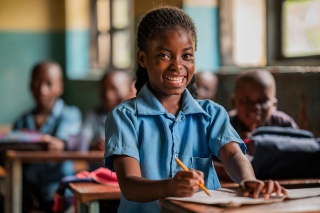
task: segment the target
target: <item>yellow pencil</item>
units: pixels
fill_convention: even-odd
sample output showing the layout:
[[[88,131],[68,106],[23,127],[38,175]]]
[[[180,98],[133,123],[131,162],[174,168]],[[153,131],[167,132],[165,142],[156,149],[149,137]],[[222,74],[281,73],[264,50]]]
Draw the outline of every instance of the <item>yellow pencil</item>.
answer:
[[[180,159],[176,158],[175,159],[176,161],[183,170],[188,171],[189,169],[184,165]],[[202,183],[199,183],[199,187],[209,196],[211,196],[207,189],[206,188]]]

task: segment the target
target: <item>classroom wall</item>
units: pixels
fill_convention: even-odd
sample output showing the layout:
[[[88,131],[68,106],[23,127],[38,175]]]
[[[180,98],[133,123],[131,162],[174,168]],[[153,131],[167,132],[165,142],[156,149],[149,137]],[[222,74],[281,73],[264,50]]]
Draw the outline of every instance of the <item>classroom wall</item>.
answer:
[[[64,6],[64,0],[30,0],[26,1],[14,0],[1,0],[0,3],[0,111],[0,124],[7,123],[11,123],[16,119],[18,115],[28,108],[32,106],[32,99],[29,90],[28,81],[31,67],[37,62],[44,59],[51,59],[59,61],[63,66],[65,62],[65,53],[64,49],[65,43],[63,28],[64,30],[64,13],[62,13]]]
[[[33,104],[28,85],[30,72],[33,65],[40,60],[50,59],[58,61],[62,66],[65,72],[65,91],[62,98],[69,104],[76,105],[84,112],[92,106],[98,103],[98,89],[96,81],[80,80],[88,66],[87,55],[88,42],[86,43],[88,36],[88,16],[87,12],[88,0],[30,0],[26,1],[14,0],[0,0],[0,127],[4,124],[11,124],[19,115]],[[319,67],[283,67],[274,68],[277,85],[278,108],[286,112],[296,120],[300,127],[310,130],[320,137],[320,97],[319,88],[320,72]],[[217,102],[231,110],[230,97],[233,89],[233,85],[236,75],[227,68],[221,68],[218,74],[220,82],[219,84]],[[157,4],[161,1],[153,1],[135,0],[135,19],[137,23],[143,13]],[[160,2],[181,7],[186,3],[182,0],[166,0]],[[189,10],[191,16],[200,16],[198,8],[193,8],[185,4],[186,10]],[[218,55],[212,57],[212,61],[208,58],[209,63],[217,64]],[[218,12],[215,6],[211,10],[211,16]],[[212,45],[219,39],[213,35]],[[212,50],[217,51],[218,46],[213,46]],[[197,66],[201,67],[202,62],[200,61]],[[217,24],[214,19],[212,24]]]

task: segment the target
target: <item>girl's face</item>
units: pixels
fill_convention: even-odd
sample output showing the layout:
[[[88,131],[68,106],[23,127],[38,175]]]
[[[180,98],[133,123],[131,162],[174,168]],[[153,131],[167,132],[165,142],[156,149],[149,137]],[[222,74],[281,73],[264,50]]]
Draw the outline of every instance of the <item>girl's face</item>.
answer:
[[[181,95],[187,85],[191,80],[194,73],[194,69],[195,63],[194,59],[195,49],[195,41],[191,34],[180,28],[176,28],[167,32],[163,35],[150,40],[147,44],[147,48],[144,52],[139,50],[138,55],[138,61],[141,66],[147,69],[151,88],[152,88],[158,98],[174,95]]]

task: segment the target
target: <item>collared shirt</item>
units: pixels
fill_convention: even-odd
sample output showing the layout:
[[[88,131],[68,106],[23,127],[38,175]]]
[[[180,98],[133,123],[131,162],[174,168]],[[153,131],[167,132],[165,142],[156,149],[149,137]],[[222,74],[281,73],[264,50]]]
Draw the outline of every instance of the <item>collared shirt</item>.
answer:
[[[75,135],[79,133],[82,119],[80,110],[74,106],[70,106],[66,105],[62,99],[57,99],[51,113],[48,117],[43,125],[37,130],[34,118],[34,114],[35,108],[27,112],[16,121],[13,129],[17,130],[18,129],[27,129],[37,131],[44,134],[48,134],[56,137],[64,141],[67,141],[70,135]]]
[[[176,116],[170,113],[165,109],[154,95],[146,84],[136,97],[119,105],[108,114],[106,124],[105,166],[113,170],[112,161],[112,155],[125,155],[133,157],[140,163],[141,173],[142,177],[154,180],[164,179],[172,177],[181,169],[174,159],[177,157],[189,168],[193,168],[202,171],[204,175],[205,184],[208,189],[216,189],[220,187],[220,184],[213,166],[212,159],[212,155],[218,156],[218,152],[223,145],[232,141],[238,142],[243,152],[245,152],[245,146],[240,138],[229,122],[229,118],[227,112],[219,105],[209,100],[199,101],[194,99],[186,89],[182,95],[182,108]],[[122,195],[119,208],[119,212],[126,212],[129,208],[131,212],[155,212],[160,211],[157,201],[146,203],[139,203],[127,201]]]
[[[69,136],[78,134],[80,130],[81,122],[82,118],[80,110],[74,106],[70,106],[66,105],[62,99],[57,99],[50,116],[46,120],[39,130],[37,130],[33,114],[35,109],[33,109],[27,112],[16,121],[14,125],[14,130],[23,129],[27,129],[37,131],[39,131],[43,134],[48,134],[58,138],[64,141],[67,141]],[[74,174],[72,161],[66,161],[63,163],[39,163],[29,164],[25,166],[23,174],[27,181],[38,187],[37,191],[39,190],[43,199],[48,201],[53,200],[53,194],[56,189],[58,184],[62,177]]]

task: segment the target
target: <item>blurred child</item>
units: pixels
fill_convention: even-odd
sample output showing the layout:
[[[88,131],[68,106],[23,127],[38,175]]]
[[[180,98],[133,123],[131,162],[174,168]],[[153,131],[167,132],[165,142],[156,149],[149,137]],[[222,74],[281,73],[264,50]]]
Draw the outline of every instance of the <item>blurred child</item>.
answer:
[[[274,126],[298,128],[298,127],[294,120],[287,114],[276,109],[277,104],[276,91],[276,87],[274,78],[270,72],[266,70],[256,69],[258,70],[251,70],[244,73],[239,76],[236,82],[232,99],[232,103],[235,109],[229,112],[231,123],[242,139],[249,137],[252,131],[258,127],[263,126]]]
[[[273,191],[278,194],[287,192],[275,181],[261,181],[256,179],[251,164],[245,156],[245,145],[231,125],[226,111],[219,105],[209,100],[195,100],[186,88],[193,77],[195,68],[196,30],[193,21],[183,10],[175,7],[163,6],[150,11],[143,16],[139,24],[137,37],[138,51],[137,57],[139,70],[147,74],[149,81],[137,84],[144,85],[136,97],[120,104],[108,113],[106,123],[106,134],[105,163],[107,168],[115,169],[122,194],[118,212],[161,212],[157,200],[169,196],[185,197],[191,196],[199,190],[198,184],[203,182],[208,189],[219,189],[220,185],[212,161],[212,155],[219,157],[224,165],[228,173],[235,182],[240,183],[243,195],[248,197],[250,193],[256,198],[261,192],[267,199]],[[174,159],[178,157],[191,170],[183,171]]]
[[[46,61],[35,65],[32,70],[30,87],[35,103],[35,107],[23,114],[14,124],[13,130],[24,129],[35,131],[43,134],[42,141],[48,143],[48,151],[55,152],[60,152],[66,149],[66,142],[70,135],[78,134],[81,126],[81,114],[78,108],[66,105],[63,100],[59,98],[63,92],[63,77],[61,67],[57,62]],[[53,194],[57,187],[62,177],[73,174],[73,164],[69,161],[62,163],[37,163],[25,165],[23,169],[24,186],[24,212],[28,212],[32,208],[38,208],[46,212],[51,212],[53,201]],[[36,201],[29,200],[34,196],[38,204],[31,206]]]
[[[213,73],[209,71],[200,71],[195,74],[196,78],[196,87],[197,85],[196,94],[196,98],[202,100],[208,99],[214,101],[216,97],[217,88],[218,84],[218,80],[217,76]]]
[[[104,75],[100,81],[99,87],[100,95],[100,105],[87,112],[81,128],[81,139],[82,143],[88,144],[90,150],[104,150],[105,138],[105,122],[107,113],[114,107],[123,101],[136,96],[136,90],[134,86],[134,75],[131,71],[123,70],[111,70],[104,74]],[[91,171],[97,168],[89,168],[90,172]],[[103,166],[103,163],[100,164]]]

